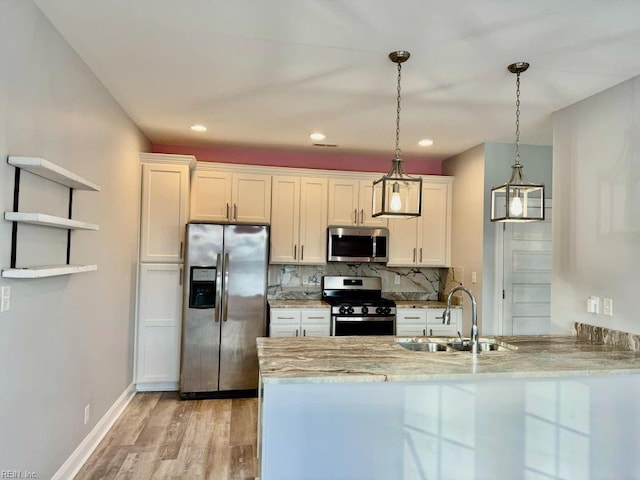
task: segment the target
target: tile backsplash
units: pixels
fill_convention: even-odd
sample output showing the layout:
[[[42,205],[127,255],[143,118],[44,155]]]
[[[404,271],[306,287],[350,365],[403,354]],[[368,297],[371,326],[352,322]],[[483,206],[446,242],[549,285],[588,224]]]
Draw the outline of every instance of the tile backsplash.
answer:
[[[449,269],[429,268],[395,268],[380,264],[356,263],[329,263],[325,265],[269,265],[268,298],[273,299],[319,299],[321,295],[321,278],[326,275],[349,276],[381,276],[383,295],[398,300],[438,300],[442,289],[441,277],[446,278]],[[394,283],[398,275],[399,284]]]

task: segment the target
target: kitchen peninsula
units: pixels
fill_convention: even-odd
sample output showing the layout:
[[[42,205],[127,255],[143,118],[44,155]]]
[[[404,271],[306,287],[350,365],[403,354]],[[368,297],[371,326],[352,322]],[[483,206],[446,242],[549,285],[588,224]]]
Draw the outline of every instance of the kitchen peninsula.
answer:
[[[474,355],[467,352],[447,351],[431,353],[407,350],[398,344],[399,337],[258,338],[261,379],[261,479],[401,479],[590,478],[640,478],[640,463],[636,454],[640,441],[640,414],[636,404],[640,394],[640,353],[569,337],[493,337],[503,349]]]

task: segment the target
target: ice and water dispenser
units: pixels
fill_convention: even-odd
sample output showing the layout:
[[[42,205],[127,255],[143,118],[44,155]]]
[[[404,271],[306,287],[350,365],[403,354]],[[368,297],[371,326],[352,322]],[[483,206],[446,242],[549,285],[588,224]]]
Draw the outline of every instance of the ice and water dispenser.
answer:
[[[200,266],[191,266],[190,272],[189,308],[202,309],[208,309],[215,308],[216,290],[216,267]]]

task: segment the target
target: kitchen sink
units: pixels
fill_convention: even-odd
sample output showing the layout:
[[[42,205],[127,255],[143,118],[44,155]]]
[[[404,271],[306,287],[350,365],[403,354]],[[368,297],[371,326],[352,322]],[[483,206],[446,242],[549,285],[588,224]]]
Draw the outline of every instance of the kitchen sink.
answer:
[[[414,351],[432,352],[436,352],[447,351],[448,349],[447,345],[443,343],[433,342],[410,342],[397,342],[400,346],[406,349]]]
[[[440,341],[434,341],[428,338],[397,338],[396,343],[403,348],[408,350],[422,352],[444,352],[467,351],[471,351],[471,345],[469,339],[443,339]],[[478,344],[478,348],[479,352],[492,352],[496,351],[507,352],[513,350],[503,344],[494,342],[493,339],[485,338],[481,338]]]

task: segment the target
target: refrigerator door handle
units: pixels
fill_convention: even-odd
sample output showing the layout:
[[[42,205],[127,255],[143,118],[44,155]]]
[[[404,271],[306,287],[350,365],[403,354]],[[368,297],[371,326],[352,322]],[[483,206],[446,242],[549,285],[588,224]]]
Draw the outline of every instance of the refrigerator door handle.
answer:
[[[223,287],[224,291],[223,292],[222,317],[221,321],[225,322],[227,321],[228,305],[228,292],[229,270],[229,255],[227,252],[224,257],[224,278]]]
[[[222,283],[221,260],[221,255],[217,253],[216,258],[216,297],[215,302],[217,306],[214,318],[215,324],[221,320],[221,297]]]

